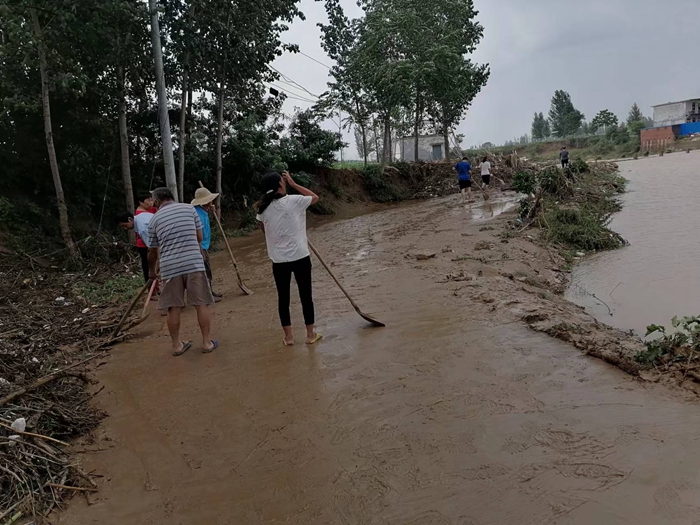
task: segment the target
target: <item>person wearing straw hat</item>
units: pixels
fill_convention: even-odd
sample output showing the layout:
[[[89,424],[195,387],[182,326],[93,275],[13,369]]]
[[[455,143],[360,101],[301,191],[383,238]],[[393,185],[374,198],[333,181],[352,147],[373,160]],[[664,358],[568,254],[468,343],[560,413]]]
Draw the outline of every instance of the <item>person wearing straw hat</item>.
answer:
[[[222,294],[215,293],[213,290],[213,277],[209,255],[209,251],[211,244],[211,230],[209,212],[216,212],[216,208],[214,202],[219,195],[218,193],[211,193],[207,188],[201,187],[196,190],[195,197],[191,202],[197,213],[203,226],[202,232],[204,237],[200,243],[204,259],[206,275],[212,288],[212,294],[217,302],[221,301]]]

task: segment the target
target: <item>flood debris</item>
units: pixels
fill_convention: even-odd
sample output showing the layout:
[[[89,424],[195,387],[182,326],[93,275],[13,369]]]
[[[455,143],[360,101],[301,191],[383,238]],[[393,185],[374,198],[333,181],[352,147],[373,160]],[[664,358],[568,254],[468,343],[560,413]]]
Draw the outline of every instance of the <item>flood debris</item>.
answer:
[[[127,337],[124,331],[112,337],[112,332],[122,312],[118,301],[100,306],[81,295],[81,283],[85,281],[85,273],[73,274],[50,268],[36,268],[16,255],[1,255],[0,263],[0,523],[26,523],[29,518],[35,523],[44,523],[53,510],[61,507],[64,499],[75,494],[95,491],[94,481],[71,460],[68,441],[86,435],[96,427],[105,415],[91,404],[93,394],[88,390],[92,382],[87,373],[89,364],[104,356],[107,347]],[[100,280],[94,279],[91,283],[96,287]],[[106,277],[114,272],[102,272]]]

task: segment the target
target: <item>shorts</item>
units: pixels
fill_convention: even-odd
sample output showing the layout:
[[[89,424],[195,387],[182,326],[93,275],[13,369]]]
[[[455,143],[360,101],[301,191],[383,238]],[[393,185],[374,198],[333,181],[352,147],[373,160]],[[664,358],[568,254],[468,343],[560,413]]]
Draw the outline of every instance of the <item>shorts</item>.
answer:
[[[482,175],[482,181],[486,186],[490,185],[491,175]]]
[[[158,303],[158,310],[167,310],[170,308],[183,308],[185,305],[185,290],[187,293],[187,304],[194,306],[212,305],[215,301],[211,291],[210,285],[205,272],[201,271],[174,277],[170,279],[163,281],[163,285]]]
[[[471,187],[471,180],[461,180],[461,179],[457,182],[459,182],[459,186],[460,190],[466,189]]]

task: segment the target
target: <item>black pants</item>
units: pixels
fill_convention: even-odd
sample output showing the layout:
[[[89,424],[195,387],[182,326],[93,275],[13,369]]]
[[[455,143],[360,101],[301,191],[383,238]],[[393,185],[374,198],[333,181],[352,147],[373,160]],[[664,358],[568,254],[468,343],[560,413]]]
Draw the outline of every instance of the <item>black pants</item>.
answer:
[[[283,327],[291,326],[290,307],[290,299],[291,277],[293,273],[298,287],[304,317],[305,325],[310,325],[315,324],[315,315],[312,294],[312,279],[311,274],[312,266],[310,256],[296,261],[284,263],[273,263],[273,273],[278,293],[278,305],[280,321]]]
[[[149,279],[149,274],[148,251],[148,247],[136,247],[137,250],[141,259],[142,269],[144,277],[146,283]]]

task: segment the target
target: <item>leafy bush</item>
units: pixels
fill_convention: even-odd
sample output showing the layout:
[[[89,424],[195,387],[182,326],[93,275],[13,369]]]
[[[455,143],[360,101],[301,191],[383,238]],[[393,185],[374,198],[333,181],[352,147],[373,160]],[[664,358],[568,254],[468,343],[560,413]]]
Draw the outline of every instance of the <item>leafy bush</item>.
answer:
[[[653,335],[658,336],[645,344],[647,349],[637,354],[634,359],[643,364],[652,365],[664,363],[668,364],[678,362],[689,365],[700,360],[700,316],[690,317],[686,316],[682,318],[674,317],[671,322],[674,329],[673,334],[667,334],[664,326],[652,324],[647,327],[646,337]]]
[[[378,165],[370,165],[363,170],[364,184],[367,192],[372,200],[380,203],[395,202],[407,198],[405,191],[390,182],[387,178],[382,167]]]
[[[578,208],[562,208],[556,207],[547,212],[544,216],[543,222],[547,229],[547,237],[551,242],[563,244],[568,247],[588,251],[614,249],[624,246],[624,240],[617,234],[608,229],[606,220],[593,210],[585,206]]]
[[[571,162],[570,167],[572,171],[579,173],[588,173],[591,171],[589,166],[587,162],[580,157],[577,157]]]
[[[534,174],[531,172],[518,172],[514,177],[513,181],[513,185],[516,190],[520,193],[528,195],[534,193],[536,180]]]

